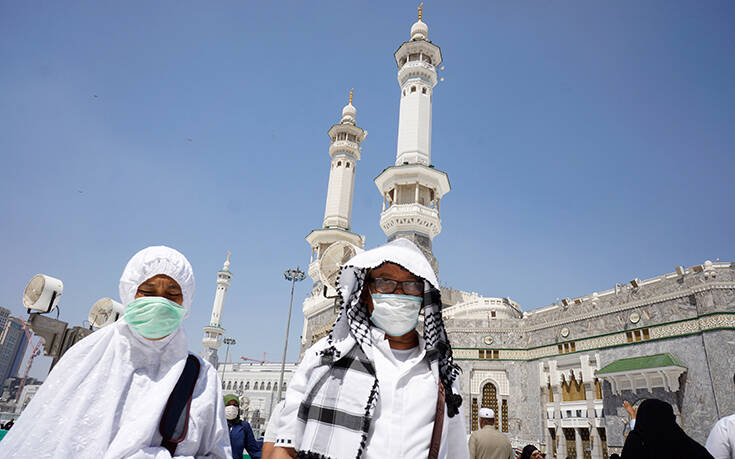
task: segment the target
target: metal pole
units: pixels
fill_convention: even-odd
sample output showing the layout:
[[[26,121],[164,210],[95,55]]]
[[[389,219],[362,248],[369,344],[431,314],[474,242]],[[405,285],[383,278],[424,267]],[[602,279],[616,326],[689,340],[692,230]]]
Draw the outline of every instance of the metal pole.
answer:
[[[290,327],[290,323],[292,311],[293,294],[296,281],[302,281],[305,277],[305,273],[297,267],[295,270],[291,269],[287,270],[284,274],[285,278],[291,281],[291,288],[287,323],[285,340],[284,349],[282,357],[281,367],[279,381],[277,396],[277,401],[280,402],[282,394],[285,365]]]
[[[290,323],[292,311],[292,306],[293,296],[296,278],[292,276],[291,283],[290,301],[289,304],[288,317],[286,330],[285,343],[282,358],[280,373],[278,390],[277,395],[277,399],[279,403],[282,395],[282,388],[284,376],[285,368],[285,364],[288,344],[288,340],[290,328]]]
[[[223,384],[224,382],[225,367],[227,359],[227,355],[229,351],[229,344],[227,344],[226,351],[225,361],[222,364],[222,371],[221,378]],[[224,384],[223,385],[224,387]]]

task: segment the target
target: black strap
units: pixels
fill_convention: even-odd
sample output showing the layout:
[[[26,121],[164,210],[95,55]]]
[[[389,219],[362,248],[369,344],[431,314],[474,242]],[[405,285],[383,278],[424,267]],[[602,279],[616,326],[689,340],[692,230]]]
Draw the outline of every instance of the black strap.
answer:
[[[186,437],[188,427],[189,413],[194,389],[200,370],[200,363],[197,357],[189,353],[183,372],[180,377],[170,395],[159,425],[159,431],[162,436],[162,441],[161,445],[167,449],[173,458],[177,445]]]
[[[445,396],[445,390],[443,384],[440,379],[438,386],[437,404],[436,408],[435,417],[428,459],[437,459],[439,454],[441,438],[443,427]]]

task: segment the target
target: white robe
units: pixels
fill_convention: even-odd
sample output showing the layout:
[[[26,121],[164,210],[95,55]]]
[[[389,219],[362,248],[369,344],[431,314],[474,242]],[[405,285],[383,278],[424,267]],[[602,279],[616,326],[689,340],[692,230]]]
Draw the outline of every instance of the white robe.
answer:
[[[184,367],[187,354],[185,333],[182,328],[160,341],[148,341],[132,331],[124,320],[95,332],[71,348],[58,363],[13,427],[0,444],[0,457],[37,458],[115,458],[166,459],[172,456],[162,447],[158,427],[166,402]],[[232,459],[219,379],[212,365],[200,359],[201,369],[194,390],[186,439],[177,447],[174,457]]]
[[[124,319],[95,332],[70,348],[54,368],[15,424],[0,444],[0,458],[114,459],[123,458],[150,459],[171,459],[169,451],[162,446],[158,427],[167,401],[184,368],[188,354],[186,335],[182,326],[162,340],[152,341],[144,338],[130,328]],[[187,435],[175,451],[175,458],[198,458],[231,459],[232,455],[219,378],[211,364],[200,359],[201,369],[193,392]],[[120,280],[120,296],[124,306],[133,300],[138,286],[155,275],[165,274],[177,281],[182,291],[182,305],[188,312],[193,300],[195,282],[191,265],[182,254],[171,248],[160,246],[142,249],[128,263]]]

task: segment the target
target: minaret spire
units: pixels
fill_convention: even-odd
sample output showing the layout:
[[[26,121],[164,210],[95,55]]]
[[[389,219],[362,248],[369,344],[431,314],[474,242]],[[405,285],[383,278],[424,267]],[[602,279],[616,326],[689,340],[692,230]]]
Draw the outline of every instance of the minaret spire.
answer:
[[[437,83],[436,67],[442,62],[441,49],[428,40],[428,26],[423,21],[423,2],[418,7],[418,21],[411,26],[410,40],[402,44],[394,55],[398,70],[398,78],[400,89],[400,108],[396,158],[395,165],[384,170],[374,181],[383,196],[383,211],[381,215],[380,224],[389,241],[399,237],[407,238],[417,243],[437,271],[438,267],[432,252],[432,239],[442,231],[439,213],[439,200],[451,189],[447,174],[434,168],[431,159],[431,142],[433,90]]]
[[[350,91],[349,99],[349,103],[347,104],[352,105],[353,97],[353,93],[354,89],[353,87]]]
[[[204,335],[203,340],[204,350],[203,357],[211,363],[216,369],[218,362],[217,350],[221,345],[223,336],[225,331],[222,327],[222,316],[224,303],[226,295],[233,274],[229,271],[230,263],[230,252],[228,252],[226,260],[222,268],[217,274],[217,287],[209,326],[204,326]]]

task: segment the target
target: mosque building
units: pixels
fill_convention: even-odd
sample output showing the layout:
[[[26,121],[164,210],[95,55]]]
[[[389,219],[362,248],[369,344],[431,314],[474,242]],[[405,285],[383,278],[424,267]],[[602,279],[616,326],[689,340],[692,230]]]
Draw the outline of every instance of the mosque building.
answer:
[[[514,446],[532,443],[547,453],[547,457],[602,458],[619,451],[630,428],[621,402],[654,397],[670,401],[684,430],[701,444],[718,418],[735,412],[735,392],[732,385],[735,345],[735,263],[708,262],[687,268],[677,266],[674,271],[646,280],[634,279],[630,283],[577,298],[566,298],[547,307],[527,310],[508,298],[483,297],[478,294],[442,287],[443,315],[456,360],[463,369],[460,380],[468,434],[478,428],[478,409],[490,406],[497,414],[496,428],[507,434]],[[394,56],[398,71],[400,106],[396,160],[374,180],[384,202],[379,222],[389,241],[402,236],[417,243],[437,271],[439,265],[432,252],[432,239],[441,232],[440,201],[450,190],[448,174],[434,167],[431,158],[431,126],[433,95],[442,58],[440,47],[429,40],[428,27],[420,18],[410,29],[410,39],[399,46]],[[357,125],[357,111],[350,98],[340,121],[329,130],[330,171],[323,225],[305,237],[312,250],[309,272],[314,284],[310,295],[303,303],[304,318],[301,351],[328,334],[336,317],[334,282],[339,265],[365,246],[365,237],[353,232],[350,225],[355,172],[361,153],[361,144],[367,133]]]

